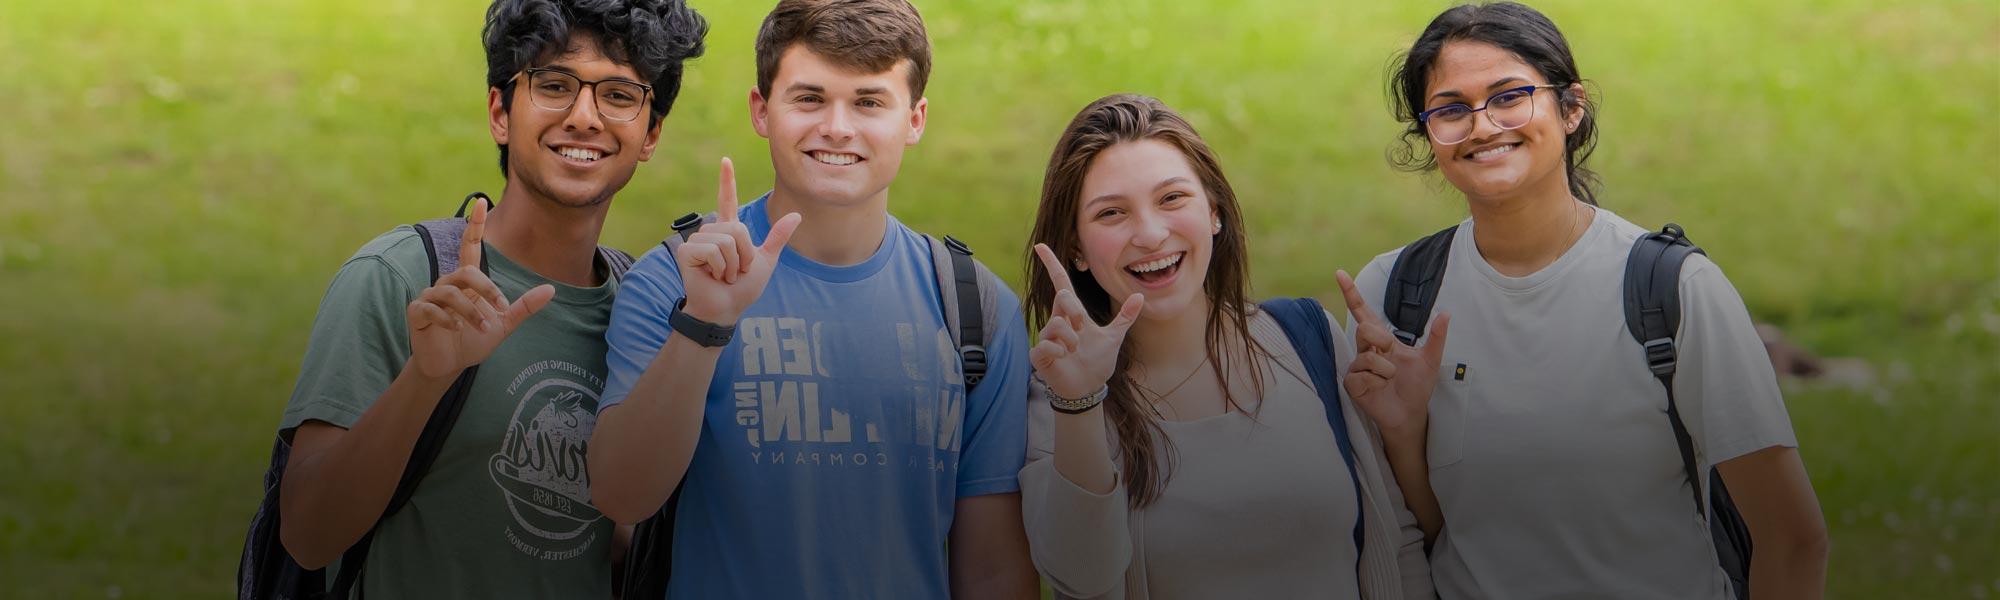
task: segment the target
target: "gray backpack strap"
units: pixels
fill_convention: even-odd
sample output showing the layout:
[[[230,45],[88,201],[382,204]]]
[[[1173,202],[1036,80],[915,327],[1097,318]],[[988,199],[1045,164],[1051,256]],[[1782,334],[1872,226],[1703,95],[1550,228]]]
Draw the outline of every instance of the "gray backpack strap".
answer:
[[[1004,283],[982,264],[972,258],[972,252],[967,245],[949,236],[941,238],[925,235],[930,245],[934,271],[947,327],[959,351],[961,367],[968,391],[983,379],[989,365],[986,346],[991,334],[999,328],[997,310],[999,289],[1004,289]],[[968,320],[965,315],[976,312],[980,317]]]
[[[714,211],[704,214],[691,212],[675,220],[672,225],[673,233],[663,240],[661,244],[667,251],[670,258],[675,256],[678,248],[683,243],[704,225],[715,222],[719,219]]]
[[[615,281],[621,279],[633,264],[634,258],[624,251],[601,245],[597,247],[597,255],[607,266],[609,273],[609,280]]]
[[[430,281],[435,282],[441,277],[457,270],[459,263],[459,254],[463,233],[467,224],[464,218],[452,217],[427,220],[413,225],[424,245],[427,253],[434,258],[431,264]]]

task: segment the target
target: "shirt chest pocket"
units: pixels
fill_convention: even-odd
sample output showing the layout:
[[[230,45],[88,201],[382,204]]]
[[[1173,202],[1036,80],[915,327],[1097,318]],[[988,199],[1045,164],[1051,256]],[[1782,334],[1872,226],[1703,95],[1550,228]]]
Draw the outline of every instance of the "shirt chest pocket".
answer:
[[[1429,467],[1434,470],[1454,465],[1463,459],[1465,440],[1466,415],[1469,403],[1473,401],[1474,389],[1467,380],[1464,366],[1447,355],[1440,367],[1437,381],[1430,400],[1429,410],[1426,457]]]

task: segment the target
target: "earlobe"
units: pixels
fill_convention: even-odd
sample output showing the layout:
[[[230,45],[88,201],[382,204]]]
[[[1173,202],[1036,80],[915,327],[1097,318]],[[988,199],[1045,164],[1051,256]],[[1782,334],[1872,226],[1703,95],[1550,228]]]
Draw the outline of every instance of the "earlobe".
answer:
[[[638,158],[642,162],[648,161],[656,149],[662,133],[664,123],[664,119],[655,122],[646,135],[645,142],[642,144]]]
[[[508,145],[508,113],[504,106],[502,92],[499,88],[489,88],[489,124],[492,136],[496,144],[503,146]]]
[[[748,99],[749,110],[754,130],[761,138],[770,138],[768,119],[768,101],[754,84],[749,90]]]
[[[927,124],[927,114],[928,102],[927,98],[920,98],[914,105],[911,116],[911,130],[906,139],[906,145],[915,146],[920,140]]]

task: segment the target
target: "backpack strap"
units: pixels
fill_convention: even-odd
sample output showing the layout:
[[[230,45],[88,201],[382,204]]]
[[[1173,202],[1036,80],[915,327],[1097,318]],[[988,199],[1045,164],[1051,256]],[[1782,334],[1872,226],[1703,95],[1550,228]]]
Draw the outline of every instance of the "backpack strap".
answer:
[[[443,395],[429,417],[409,457],[392,497],[374,526],[342,554],[340,569],[329,593],[332,598],[349,598],[349,592],[358,584],[376,532],[381,524],[407,504],[414,491],[440,453],[468,398],[479,366],[473,365],[463,370]],[[458,268],[458,251],[466,221],[462,218],[428,220],[411,226],[417,231],[430,260],[431,282],[435,283],[441,274],[453,272]],[[476,192],[466,200],[467,206],[473,198],[485,196]]]
[[[671,225],[673,233],[662,240],[661,246],[667,250],[669,257],[673,257],[679,246],[685,242],[704,225],[715,222],[719,219],[715,212],[703,213],[695,213],[691,212],[675,220]]]
[[[617,583],[623,598],[664,598],[671,575],[674,531],[679,501],[687,479],[685,472],[667,499],[656,512],[636,525],[624,560],[622,576]],[[704,225],[718,221],[717,213],[695,213],[691,212],[675,220],[672,225],[673,232],[659,243],[667,253],[669,259],[677,260],[677,249]]]
[[[1631,334],[1643,347],[1649,369],[1667,390],[1667,409],[1698,514],[1706,514],[1702,483],[1690,434],[1678,410],[1674,392],[1674,377],[1677,367],[1677,350],[1675,341],[1681,314],[1679,303],[1679,273],[1687,257],[1703,251],[1691,243],[1678,225],[1667,224],[1661,232],[1645,234],[1635,241],[1628,256],[1623,283],[1623,302],[1626,323]]]
[[[1358,507],[1364,506],[1354,451],[1341,400],[1342,393],[1336,372],[1336,347],[1331,332],[1332,326],[1322,305],[1312,298],[1273,298],[1260,303],[1260,308],[1271,315],[1284,332],[1304,365],[1310,380],[1325,408],[1327,421],[1335,436],[1338,449],[1351,477]],[[1362,548],[1365,536],[1362,517],[1358,509],[1353,531],[1353,540],[1357,549]]]
[[[1406,344],[1414,346],[1423,335],[1440,289],[1457,226],[1455,225],[1409,244],[1398,256],[1392,267],[1387,283],[1382,308],[1395,336]]]
[[[994,308],[996,301],[993,285],[999,285],[995,276],[972,258],[973,252],[966,244],[950,236],[936,237],[924,235],[930,246],[936,282],[946,323],[958,350],[965,385],[968,393],[983,380],[989,365],[986,352],[987,332],[998,329]]]

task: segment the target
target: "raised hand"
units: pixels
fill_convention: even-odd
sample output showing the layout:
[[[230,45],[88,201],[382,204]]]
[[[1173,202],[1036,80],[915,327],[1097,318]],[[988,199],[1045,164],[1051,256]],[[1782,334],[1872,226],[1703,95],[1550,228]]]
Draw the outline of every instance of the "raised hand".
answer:
[[[1357,356],[1351,364],[1343,385],[1357,406],[1374,420],[1387,437],[1421,436],[1426,432],[1429,400],[1434,389],[1448,334],[1449,314],[1440,312],[1432,321],[1422,346],[1413,347],[1402,343],[1394,336],[1385,320],[1371,308],[1357,289],[1352,278],[1344,271],[1337,271],[1336,277],[1356,327]]]
[[[482,198],[475,204],[462,236],[458,269],[441,277],[409,304],[406,313],[413,353],[412,361],[422,374],[436,378],[454,376],[460,371],[485,359],[503,340],[548,303],[555,291],[553,286],[545,284],[530,290],[510,303],[498,287],[480,269],[483,234],[488,210],[487,201]]]
[[[1038,243],[1033,249],[1042,262],[1057,292],[1051,311],[1051,317],[1028,355],[1037,373],[1056,395],[1066,398],[1079,398],[1098,391],[1110,379],[1122,340],[1143,310],[1144,296],[1136,293],[1128,297],[1111,324],[1100,326],[1093,321],[1077,296],[1066,270],[1046,245]]]
[[[747,227],[737,219],[738,208],[737,193],[732,162],[725,158],[721,161],[715,222],[704,225],[679,246],[675,256],[686,291],[685,313],[703,321],[726,325],[735,323],[746,309],[756,301],[766,287],[785,246],[803,218],[796,213],[788,214],[774,223],[762,246],[752,244]]]

